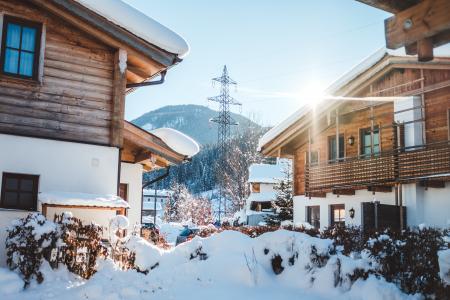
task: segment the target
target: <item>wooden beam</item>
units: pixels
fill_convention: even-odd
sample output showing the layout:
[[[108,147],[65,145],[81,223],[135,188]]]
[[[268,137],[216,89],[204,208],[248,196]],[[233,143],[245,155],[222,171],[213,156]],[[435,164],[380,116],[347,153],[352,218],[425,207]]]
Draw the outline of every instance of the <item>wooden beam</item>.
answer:
[[[412,44],[416,43],[424,39],[429,38],[442,32],[450,29],[450,1],[446,0],[425,0],[413,6],[398,13],[394,16],[385,20],[385,28],[386,44],[388,48],[395,49]]]
[[[355,189],[349,188],[345,188],[347,189],[341,188],[343,189],[333,189],[332,192],[334,195],[355,195]]]
[[[146,160],[150,159],[152,155],[151,152],[147,151],[138,151],[140,152],[136,154],[134,160],[135,163],[139,163]]]
[[[399,0],[401,1],[395,0],[357,0],[357,1],[376,8],[389,12],[394,13],[396,13],[408,8],[420,2],[420,0]]]
[[[392,186],[388,185],[384,186],[377,185],[375,186],[368,186],[367,189],[368,191],[375,192],[379,192],[388,193],[392,192]]]
[[[433,46],[432,39],[430,38],[425,38],[423,39],[418,41],[417,44],[418,60],[422,62],[432,61],[434,57],[433,52]]]
[[[324,192],[310,192],[305,195],[310,198],[314,197],[319,198],[326,198],[326,193]]]
[[[126,77],[127,59],[127,53],[124,49],[120,49],[115,53],[114,62],[114,68],[113,91],[112,105],[111,128],[110,138],[111,140],[111,146],[115,146],[121,148],[123,145],[124,117],[125,97],[126,85],[127,81]]]
[[[423,180],[419,182],[419,184],[420,186],[425,188],[426,190],[429,188],[445,188],[445,181],[443,180]]]

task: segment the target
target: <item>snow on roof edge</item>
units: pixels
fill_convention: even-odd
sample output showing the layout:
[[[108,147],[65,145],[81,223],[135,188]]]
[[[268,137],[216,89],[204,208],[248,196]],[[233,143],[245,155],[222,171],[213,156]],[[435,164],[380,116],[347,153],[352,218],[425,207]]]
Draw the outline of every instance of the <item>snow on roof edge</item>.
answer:
[[[114,195],[103,195],[83,193],[64,192],[58,191],[53,191],[51,192],[42,192],[38,194],[38,199],[40,203],[47,204],[52,204],[64,206],[74,205],[77,206],[102,207],[125,208],[129,208],[129,204],[124,200],[118,196]]]
[[[158,137],[173,150],[178,153],[186,156],[190,158],[197,154],[200,150],[200,147],[196,141],[190,137],[179,131],[171,128],[158,128],[149,132]]]
[[[190,47],[186,40],[178,34],[132,6],[131,5],[120,0],[75,0],[76,2],[90,10],[102,16],[113,23],[125,29],[144,40],[164,50],[177,55],[181,58],[183,58],[189,53]]]

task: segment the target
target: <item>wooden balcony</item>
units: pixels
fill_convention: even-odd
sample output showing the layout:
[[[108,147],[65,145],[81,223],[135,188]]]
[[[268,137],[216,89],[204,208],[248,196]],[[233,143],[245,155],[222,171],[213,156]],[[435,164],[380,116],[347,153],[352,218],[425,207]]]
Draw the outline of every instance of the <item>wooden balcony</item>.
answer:
[[[339,161],[329,161],[317,164],[306,165],[305,172],[305,194],[309,196],[319,193],[329,192],[335,190],[351,190],[369,187],[384,186],[391,186],[397,183],[419,182],[424,181],[446,179],[450,180],[450,140],[445,142],[398,149],[378,153],[371,156],[347,158],[340,159]]]

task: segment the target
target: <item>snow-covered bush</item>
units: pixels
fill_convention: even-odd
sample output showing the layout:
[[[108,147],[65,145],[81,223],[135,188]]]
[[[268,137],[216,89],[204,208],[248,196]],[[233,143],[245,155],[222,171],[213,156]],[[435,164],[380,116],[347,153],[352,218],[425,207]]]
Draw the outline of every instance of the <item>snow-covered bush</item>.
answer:
[[[7,257],[7,263],[11,270],[17,270],[22,276],[26,287],[34,277],[40,284],[44,279],[43,275],[40,269],[45,259],[56,267],[58,261],[67,266],[68,270],[79,275],[84,278],[90,278],[95,272],[96,262],[97,256],[106,255],[106,249],[101,244],[101,228],[95,224],[83,225],[81,220],[74,218],[69,212],[55,217],[54,222],[48,220],[40,213],[30,213],[27,217],[20,219],[14,220],[8,231],[8,236],[6,241]]]
[[[12,224],[7,230],[8,235],[6,241],[7,259],[7,263],[10,269],[19,271],[25,282],[25,286],[29,285],[30,281],[35,278],[39,284],[44,280],[43,276],[40,270],[44,256],[48,254],[53,247],[55,247],[59,236],[56,224],[47,220],[41,213],[30,213],[26,218],[14,220]]]
[[[60,237],[64,245],[62,249],[64,250],[63,262],[67,267],[69,271],[87,279],[91,277],[96,271],[96,262],[97,258],[103,256],[104,258],[107,254],[107,249],[101,244],[102,229],[99,225],[93,224],[84,225],[80,219],[73,217],[71,213],[64,213],[58,216],[55,216],[55,221],[59,229]]]
[[[382,276],[389,282],[394,282],[405,292],[410,294],[419,293],[430,297],[434,295],[439,299],[445,295],[450,295],[450,286],[445,286],[439,275],[440,270],[438,256],[438,252],[447,249],[449,245],[444,241],[443,237],[447,235],[446,231],[430,228],[420,228],[412,230],[410,229],[401,232],[387,230],[383,232],[373,234],[366,242],[365,247],[378,265],[376,273]]]

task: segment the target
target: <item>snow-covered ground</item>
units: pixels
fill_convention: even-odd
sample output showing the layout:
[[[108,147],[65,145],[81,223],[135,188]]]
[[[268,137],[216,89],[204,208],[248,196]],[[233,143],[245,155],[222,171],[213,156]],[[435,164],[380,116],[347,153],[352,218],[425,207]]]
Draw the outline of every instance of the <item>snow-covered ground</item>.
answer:
[[[419,299],[419,297],[405,295],[394,285],[371,276],[365,281],[359,280],[351,284],[347,276],[356,268],[366,269],[371,267],[369,257],[350,258],[339,254],[330,256],[328,261],[319,266],[311,258],[312,251],[320,255],[329,255],[332,247],[332,241],[314,238],[302,233],[280,230],[264,234],[254,239],[235,231],[226,231],[204,239],[197,237],[170,250],[161,250],[137,237],[132,237],[129,243],[130,248],[136,251],[136,262],[140,269],[151,269],[147,275],[134,271],[119,271],[111,261],[99,261],[99,270],[88,282],[77,278],[62,268],[53,272],[45,263],[43,269],[45,280],[41,285],[34,283],[26,290],[22,291],[22,281],[16,274],[5,269],[0,269],[0,292],[2,300],[17,299],[114,299],[193,299],[198,300],[215,298],[215,300],[244,299],[270,300],[275,299],[307,299],[311,300],[326,299]],[[276,255],[281,255],[284,271],[275,276],[270,259]]]

